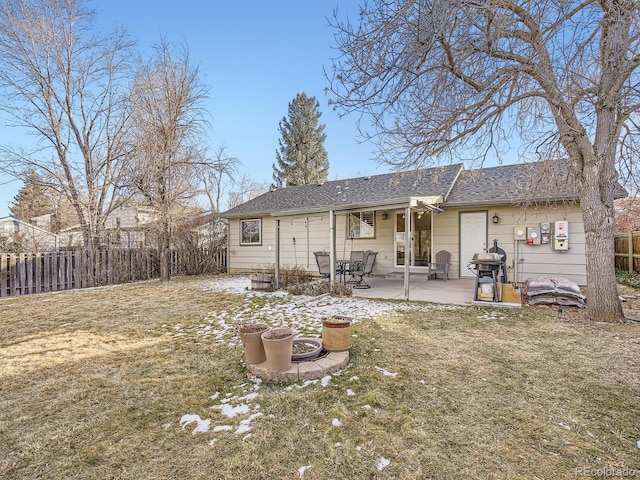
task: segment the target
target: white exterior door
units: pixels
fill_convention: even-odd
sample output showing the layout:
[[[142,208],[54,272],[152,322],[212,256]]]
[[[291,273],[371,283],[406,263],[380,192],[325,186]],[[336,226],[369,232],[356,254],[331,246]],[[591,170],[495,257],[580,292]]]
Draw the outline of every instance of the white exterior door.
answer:
[[[460,214],[460,277],[474,277],[474,273],[468,269],[467,265],[473,258],[474,254],[484,252],[487,247],[487,212],[469,212]]]

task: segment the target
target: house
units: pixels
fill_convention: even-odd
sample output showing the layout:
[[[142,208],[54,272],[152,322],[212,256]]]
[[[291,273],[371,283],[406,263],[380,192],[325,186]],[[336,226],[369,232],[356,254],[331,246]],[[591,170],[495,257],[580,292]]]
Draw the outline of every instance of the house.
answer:
[[[194,246],[201,247],[211,247],[219,245],[226,246],[225,240],[227,229],[227,224],[226,220],[221,218],[217,212],[208,211],[195,214],[185,219],[180,226],[183,230],[185,229],[189,231],[187,238],[192,242]]]
[[[60,237],[56,234],[46,229],[10,216],[0,218],[0,236],[8,243],[12,243],[18,246],[23,252],[41,252],[56,251],[60,244]]]
[[[585,234],[576,189],[569,177],[567,162],[553,161],[465,170],[461,164],[275,189],[221,214],[229,222],[228,267],[230,272],[247,272],[263,270],[276,264],[283,268],[296,265],[317,273],[313,251],[324,251],[333,255],[333,260],[348,258],[351,250],[372,250],[378,252],[373,274],[382,275],[425,273],[436,252],[447,249],[451,254],[449,278],[475,277],[470,265],[475,253],[485,252],[496,243],[505,251],[508,281],[520,283],[533,276],[565,277],[581,285],[586,285]],[[620,188],[619,197],[627,194]]]
[[[102,246],[116,248],[142,248],[154,244],[153,234],[158,215],[154,207],[141,203],[131,202],[115,208],[106,218],[100,241]],[[79,224],[60,230],[61,247],[76,248],[84,244],[82,230]]]

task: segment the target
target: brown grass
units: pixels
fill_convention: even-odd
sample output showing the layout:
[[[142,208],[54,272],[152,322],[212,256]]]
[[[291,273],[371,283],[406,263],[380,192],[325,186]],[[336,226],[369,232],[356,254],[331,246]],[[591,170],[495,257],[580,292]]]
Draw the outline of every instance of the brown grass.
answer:
[[[178,279],[166,284],[154,282],[110,288],[30,296],[0,301],[0,478],[166,479],[295,478],[299,468],[309,464],[304,479],[413,478],[577,478],[577,469],[634,469],[640,476],[640,422],[640,324],[593,324],[550,308],[528,308],[518,311],[474,308],[401,310],[354,323],[350,364],[325,387],[318,383],[299,388],[248,381],[242,362],[242,350],[232,328],[219,340],[202,332],[215,315],[259,306],[264,299],[202,291],[198,279]],[[231,431],[213,432],[213,426],[232,425],[234,430],[247,415],[227,419],[211,406],[253,391],[260,395],[249,406],[262,415],[253,420],[249,438]],[[210,432],[193,434],[194,423],[181,428],[180,418],[187,413],[211,420]],[[392,462],[382,471],[375,468],[382,456]],[[331,425],[334,418],[343,424],[339,427]]]

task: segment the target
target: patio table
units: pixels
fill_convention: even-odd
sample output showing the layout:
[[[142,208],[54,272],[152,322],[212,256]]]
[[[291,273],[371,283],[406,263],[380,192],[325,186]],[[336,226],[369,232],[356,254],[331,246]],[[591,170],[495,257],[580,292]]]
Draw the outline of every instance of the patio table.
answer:
[[[336,270],[341,278],[341,282],[346,285],[346,273],[349,271],[348,266],[351,260],[349,259],[336,259]]]

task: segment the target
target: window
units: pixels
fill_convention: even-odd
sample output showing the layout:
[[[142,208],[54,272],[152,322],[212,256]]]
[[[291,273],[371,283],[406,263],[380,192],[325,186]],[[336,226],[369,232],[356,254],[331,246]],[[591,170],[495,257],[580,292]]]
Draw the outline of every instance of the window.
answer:
[[[249,219],[247,220],[240,220],[240,245],[261,245],[261,219]]]
[[[348,220],[347,225],[349,238],[374,238],[375,236],[374,222],[375,218],[375,211],[368,211],[366,212],[353,212],[348,215]]]

